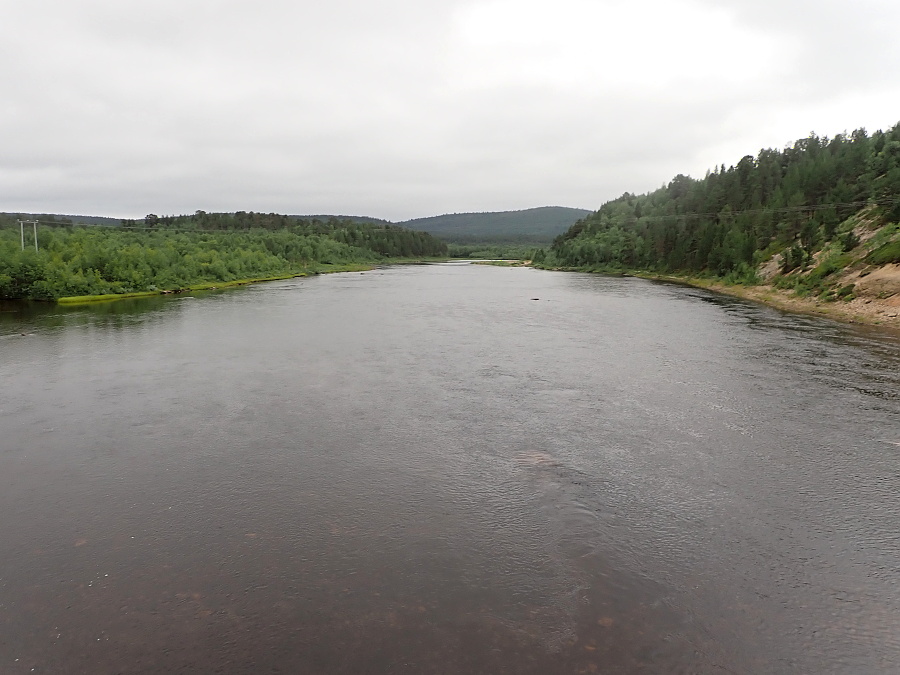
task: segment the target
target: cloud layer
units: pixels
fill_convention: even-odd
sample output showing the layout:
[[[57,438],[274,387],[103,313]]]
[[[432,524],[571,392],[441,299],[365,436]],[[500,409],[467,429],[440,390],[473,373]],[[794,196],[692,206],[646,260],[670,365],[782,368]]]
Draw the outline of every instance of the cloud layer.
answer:
[[[900,23],[900,6],[886,0],[848,2],[792,0],[681,0],[633,2],[586,0],[489,0],[480,2],[417,0],[290,2],[282,0],[133,0],[127,4],[110,0],[0,2],[0,138],[0,211],[62,212],[137,217],[150,213],[237,210],[371,215],[397,220],[446,212],[503,210],[555,204],[594,208],[623,192],[652,190],[679,172],[702,176],[707,168],[816,132],[827,136],[859,127],[884,128],[900,122],[900,50],[890,32]]]

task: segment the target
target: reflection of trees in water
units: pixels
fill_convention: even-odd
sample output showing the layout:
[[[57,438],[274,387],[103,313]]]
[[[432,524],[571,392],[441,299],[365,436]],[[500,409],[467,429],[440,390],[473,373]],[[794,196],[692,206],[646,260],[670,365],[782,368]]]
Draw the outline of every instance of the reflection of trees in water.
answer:
[[[59,305],[51,303],[22,300],[0,300],[0,334],[28,332],[37,329],[44,329],[87,324],[112,328],[126,328],[165,308],[170,298],[152,296],[131,300],[126,299],[75,306]]]

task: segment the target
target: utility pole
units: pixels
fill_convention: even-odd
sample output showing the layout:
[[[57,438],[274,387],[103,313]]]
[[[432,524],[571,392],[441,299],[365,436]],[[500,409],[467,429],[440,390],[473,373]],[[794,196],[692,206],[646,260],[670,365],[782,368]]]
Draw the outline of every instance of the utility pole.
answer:
[[[38,220],[18,220],[20,227],[20,232],[21,248],[24,252],[25,247],[24,238],[24,226],[27,224],[33,224],[33,232],[35,251],[38,252],[38,245],[37,228]]]

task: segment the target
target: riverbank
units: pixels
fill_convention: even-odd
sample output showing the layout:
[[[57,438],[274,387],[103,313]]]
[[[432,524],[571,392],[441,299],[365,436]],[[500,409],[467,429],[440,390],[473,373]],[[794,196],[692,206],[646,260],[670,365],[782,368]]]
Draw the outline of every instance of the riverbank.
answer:
[[[481,265],[486,265],[504,267],[526,267],[531,266],[532,261],[530,260],[515,259],[507,260],[493,260],[471,260],[472,264]]]
[[[216,282],[203,282],[173,289],[116,294],[73,296],[58,298],[55,303],[64,305],[82,304],[167,295],[198,291],[215,290],[264,282],[304,277],[311,275],[327,273],[368,271],[374,268],[375,264],[354,264],[332,265],[322,264],[317,266],[313,269],[287,274],[255,278]]]
[[[58,297],[55,303],[64,305],[83,304],[166,295],[170,295],[196,291],[217,290],[263,282],[289,279],[321,274],[370,271],[381,265],[398,265],[421,264],[445,261],[447,258],[399,258],[368,263],[318,264],[302,271],[279,275],[226,281],[204,282],[171,289],[115,294]]]
[[[817,298],[800,296],[791,291],[776,288],[769,284],[751,285],[729,284],[717,280],[675,275],[659,275],[635,273],[629,275],[648,279],[680,283],[762,303],[784,311],[809,314],[826,317],[846,322],[883,326],[900,329],[900,292],[886,295],[885,287],[891,288],[893,284],[900,283],[900,265],[890,265],[868,275],[874,277],[869,283],[859,287],[859,295],[850,301],[824,301]]]
[[[791,290],[781,289],[767,283],[751,285],[725,283],[722,279],[673,274],[661,274],[644,271],[594,271],[569,267],[537,267],[552,271],[572,271],[636,277],[651,280],[682,284],[761,303],[783,311],[821,316],[844,322],[880,326],[900,330],[900,264],[890,264],[855,272],[845,275],[845,283],[854,283],[854,296],[850,301],[839,299],[828,301],[815,297],[799,295]]]

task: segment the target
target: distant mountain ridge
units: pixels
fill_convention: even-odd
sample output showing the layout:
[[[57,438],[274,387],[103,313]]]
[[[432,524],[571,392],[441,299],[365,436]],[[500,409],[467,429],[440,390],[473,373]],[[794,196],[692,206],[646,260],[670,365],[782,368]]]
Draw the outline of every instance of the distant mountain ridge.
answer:
[[[343,222],[347,221],[359,224],[396,225],[413,230],[423,231],[446,241],[460,243],[485,242],[518,242],[549,243],[556,237],[564,233],[574,224],[592,213],[588,210],[556,206],[547,206],[515,211],[456,213],[414,219],[393,223],[387,220],[369,216],[355,216],[324,214],[286,216],[293,219],[328,221],[333,219]],[[25,218],[64,223],[115,226],[125,224],[143,223],[143,219],[124,221],[113,217],[48,214],[5,213],[0,215],[16,218]]]
[[[474,241],[523,241],[548,242],[569,229],[576,222],[593,212],[583,209],[555,206],[549,206],[515,211],[449,214],[403,221],[396,224],[414,230],[421,230],[448,241],[466,243]]]

